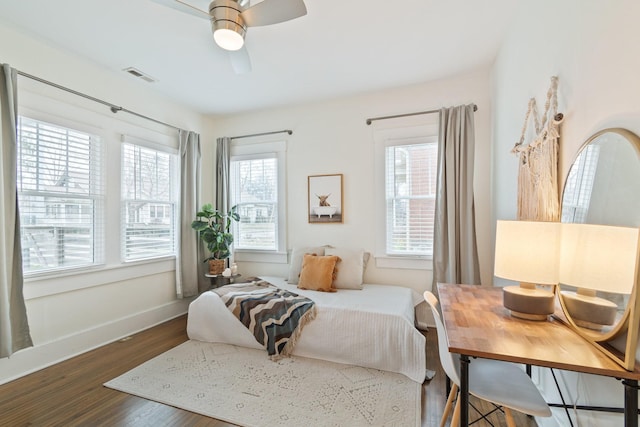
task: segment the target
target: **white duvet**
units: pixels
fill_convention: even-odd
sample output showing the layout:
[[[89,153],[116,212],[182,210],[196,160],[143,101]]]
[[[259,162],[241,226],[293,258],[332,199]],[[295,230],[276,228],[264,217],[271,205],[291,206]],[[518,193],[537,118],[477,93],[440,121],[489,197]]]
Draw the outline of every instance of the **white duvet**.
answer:
[[[341,289],[334,293],[318,292],[298,289],[296,285],[289,285],[283,278],[271,277],[261,278],[277,286],[305,296],[315,301],[318,309],[316,318],[305,326],[293,352],[294,355],[319,359],[400,373],[419,383],[424,382],[426,365],[425,338],[414,326],[414,306],[421,302],[420,296],[413,289],[386,285],[365,285],[363,290]],[[215,292],[205,292],[189,305],[187,332],[190,339],[209,342],[221,342],[258,349],[263,348],[253,336],[225,306]]]

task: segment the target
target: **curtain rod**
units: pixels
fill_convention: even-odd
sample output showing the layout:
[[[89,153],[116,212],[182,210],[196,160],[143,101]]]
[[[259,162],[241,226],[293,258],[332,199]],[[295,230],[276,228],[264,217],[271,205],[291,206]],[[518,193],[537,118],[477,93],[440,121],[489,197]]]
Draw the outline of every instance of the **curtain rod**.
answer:
[[[120,111],[166,126],[178,130],[183,130],[180,128],[175,126],[155,119],[124,108],[100,99],[66,87],[41,78],[35,76],[18,70],[16,70],[18,75],[56,88],[81,97],[109,107],[112,113],[116,113]]]
[[[232,137],[229,139],[239,139],[252,137],[259,136],[269,135],[273,134],[286,133],[290,135],[292,135],[292,130],[284,130],[268,132],[252,134],[237,136]]]
[[[435,109],[437,110],[431,110],[419,112],[402,114],[396,115],[376,117],[374,118],[369,118],[366,120],[366,124],[370,126],[373,121],[382,120],[411,116],[418,115],[437,113],[439,113],[440,109]],[[478,109],[477,105],[474,104],[474,113]]]

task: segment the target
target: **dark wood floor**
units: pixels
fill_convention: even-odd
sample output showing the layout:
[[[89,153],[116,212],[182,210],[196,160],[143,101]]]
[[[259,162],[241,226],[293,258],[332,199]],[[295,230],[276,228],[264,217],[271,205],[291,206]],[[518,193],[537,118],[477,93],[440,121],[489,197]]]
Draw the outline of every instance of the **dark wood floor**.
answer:
[[[133,426],[137,427],[156,426],[233,426],[231,424],[106,388],[102,384],[165,351],[187,340],[186,329],[186,315],[175,319],[135,335],[128,339],[115,342],[1,386],[0,391],[0,426]],[[444,395],[445,378],[440,366],[437,350],[437,337],[434,329],[426,332],[428,368],[437,370],[436,377],[423,386],[422,409],[422,427],[438,426],[446,399]],[[518,413],[516,421],[517,426],[536,426],[535,422]],[[495,426],[505,426],[504,417],[494,414],[491,419]],[[490,425],[482,422],[473,425],[480,426]]]

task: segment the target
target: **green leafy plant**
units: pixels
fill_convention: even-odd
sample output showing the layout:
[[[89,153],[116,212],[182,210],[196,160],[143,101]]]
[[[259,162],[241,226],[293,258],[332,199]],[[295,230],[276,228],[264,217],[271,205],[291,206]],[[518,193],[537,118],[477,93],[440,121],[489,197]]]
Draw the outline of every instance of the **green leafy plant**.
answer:
[[[192,222],[191,227],[198,232],[200,238],[205,244],[211,255],[203,261],[227,259],[231,254],[231,246],[234,240],[233,236],[230,231],[232,220],[239,221],[240,218],[236,211],[236,206],[234,206],[225,214],[213,208],[211,204],[205,204],[196,215],[196,219]]]

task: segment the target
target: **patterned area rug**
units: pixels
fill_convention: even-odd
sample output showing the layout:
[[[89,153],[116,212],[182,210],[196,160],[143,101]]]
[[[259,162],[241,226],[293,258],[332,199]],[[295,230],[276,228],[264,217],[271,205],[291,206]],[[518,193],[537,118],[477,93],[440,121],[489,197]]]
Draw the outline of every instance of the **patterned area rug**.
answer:
[[[224,344],[187,341],[103,385],[110,388],[243,426],[420,426],[421,385],[400,374],[294,356],[273,363],[264,351]]]

